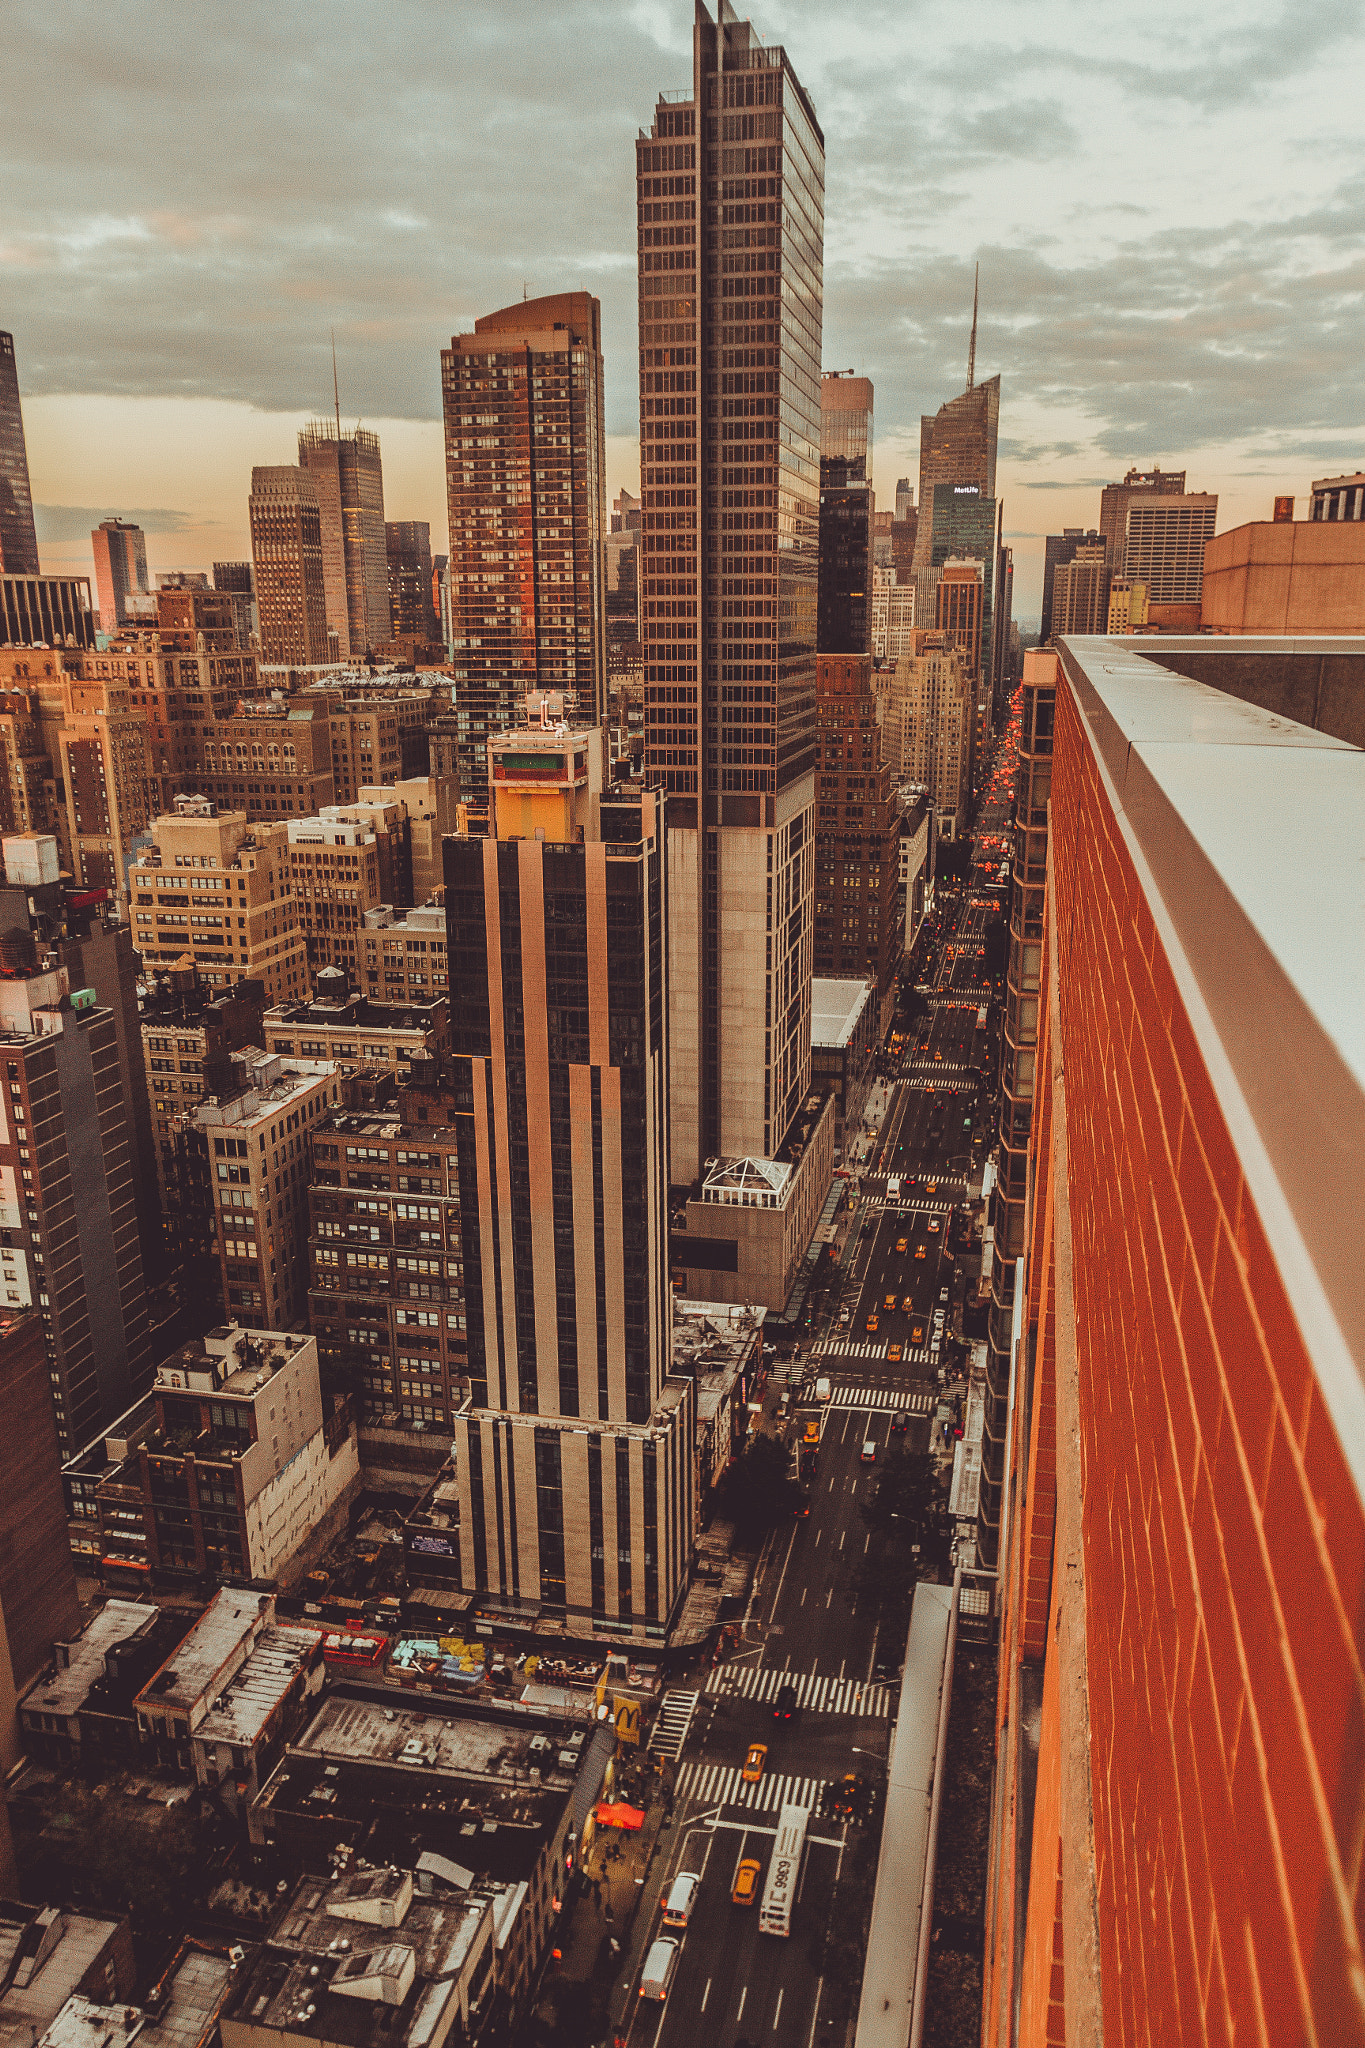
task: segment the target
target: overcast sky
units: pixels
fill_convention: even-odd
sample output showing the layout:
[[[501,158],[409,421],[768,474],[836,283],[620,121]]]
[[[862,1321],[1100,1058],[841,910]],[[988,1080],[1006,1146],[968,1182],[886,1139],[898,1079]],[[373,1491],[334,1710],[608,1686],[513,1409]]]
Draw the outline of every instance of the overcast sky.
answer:
[[[343,413],[381,432],[389,517],[431,519],[435,547],[445,544],[438,349],[475,316],[521,295],[587,287],[604,302],[611,491],[637,484],[633,139],[660,90],[690,82],[691,0],[351,0],[109,5],[107,0],[7,0],[0,86],[0,326],[14,331],[44,564],[89,567],[89,526],[114,510],[143,523],[154,569],[245,555],[250,465],[292,460],[297,422],[332,403],[329,330],[335,327]],[[1111,4],[780,0],[755,15],[765,39],[784,42],[818,106],[827,148],[824,362],[875,380],[878,499],[918,470],[919,418],[963,387],[974,261],[983,274],[978,376],[1002,373],[1000,487],[1016,552],[1016,617],[1036,625],[1043,534],[1097,519],[1099,486],[1131,462],[1188,468],[1191,486],[1221,493],[1219,528],[1269,514],[1272,495],[1365,460],[1365,176],[1361,126],[1365,1]]]

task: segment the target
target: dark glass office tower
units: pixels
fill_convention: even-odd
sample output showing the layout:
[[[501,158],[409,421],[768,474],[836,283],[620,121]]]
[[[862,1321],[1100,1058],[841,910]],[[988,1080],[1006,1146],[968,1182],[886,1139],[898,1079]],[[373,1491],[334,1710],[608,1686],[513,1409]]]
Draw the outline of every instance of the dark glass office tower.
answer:
[[[980,561],[982,568],[979,672],[972,678],[978,687],[978,699],[991,696],[993,653],[993,605],[996,546],[996,504],[993,496],[986,495],[979,484],[971,482],[938,482],[933,488],[930,500],[921,510],[930,513],[930,565],[938,570],[954,558]]]
[[[873,426],[873,386],[868,379],[827,372],[822,379],[818,612],[817,643],[820,654],[864,654],[870,652],[870,627],[873,499],[871,477]]]
[[[425,521],[385,522],[391,633],[395,640],[404,635],[418,637],[432,644],[438,640],[440,628],[433,600],[433,569],[429,523]]]
[[[40,569],[13,339],[10,333],[0,331],[0,572],[38,577]]]
[[[773,1155],[805,1097],[810,1069],[824,161],[823,132],[784,49],[765,46],[724,0],[716,18],[697,0],[692,94],[664,93],[637,144],[645,767],[668,792],[673,1181],[691,1182],[709,1156]]]

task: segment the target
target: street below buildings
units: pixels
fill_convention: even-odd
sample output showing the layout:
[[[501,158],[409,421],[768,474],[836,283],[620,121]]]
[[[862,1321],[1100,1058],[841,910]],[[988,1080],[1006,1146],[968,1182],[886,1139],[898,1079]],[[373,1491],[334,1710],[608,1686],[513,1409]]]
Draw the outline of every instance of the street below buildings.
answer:
[[[1002,753],[986,782],[972,872],[955,891],[942,891],[935,930],[907,966],[838,1280],[825,1290],[799,1367],[786,1432],[798,1462],[808,1511],[774,1530],[765,1547],[739,1649],[691,1683],[698,1696],[675,1773],[672,1817],[662,1832],[613,2006],[613,2030],[633,2048],[731,2048],[742,2040],[795,2048],[842,2039],[855,2002],[878,1844],[885,1762],[898,1693],[914,1567],[885,1518],[868,1515],[891,1447],[934,1453],[945,1475],[952,1445],[930,1435],[963,1358],[956,1216],[978,1190],[992,1116],[1003,970],[999,928],[1007,899],[997,874],[1008,853],[1010,773]],[[759,1901],[784,1805],[809,1810],[804,1858],[788,1937],[759,1932]],[[659,1901],[681,1871],[701,1878],[678,1960],[666,2001],[640,1996],[641,1971],[651,1942],[664,1932]],[[762,1867],[750,1904],[732,1900],[740,1865],[752,1858]],[[743,1777],[752,1744],[766,1746],[758,1776]]]

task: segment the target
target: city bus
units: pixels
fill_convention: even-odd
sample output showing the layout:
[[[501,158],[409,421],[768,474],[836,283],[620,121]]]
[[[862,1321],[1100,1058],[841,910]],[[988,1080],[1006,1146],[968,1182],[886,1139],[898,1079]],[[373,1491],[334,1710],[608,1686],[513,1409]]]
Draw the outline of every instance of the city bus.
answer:
[[[806,1833],[810,1809],[796,1804],[785,1804],[781,1810],[760,1908],[759,1931],[787,1937],[791,1930],[791,1918],[799,1888]]]

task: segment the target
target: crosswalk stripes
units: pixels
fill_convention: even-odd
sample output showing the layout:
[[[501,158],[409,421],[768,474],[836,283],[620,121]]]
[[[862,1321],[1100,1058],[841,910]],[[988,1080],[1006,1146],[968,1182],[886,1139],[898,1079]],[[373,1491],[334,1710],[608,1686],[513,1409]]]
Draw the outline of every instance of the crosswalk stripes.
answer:
[[[675,1786],[675,1800],[688,1800],[699,1806],[740,1806],[755,1811],[776,1813],[786,1803],[816,1808],[827,1780],[776,1773],[762,1777],[756,1782],[744,1783],[740,1766],[728,1766],[697,1761],[683,1764],[679,1769]]]
[[[888,1347],[885,1343],[879,1345],[851,1340],[837,1340],[824,1346],[820,1355],[827,1358],[836,1356],[863,1359],[886,1360]]]
[[[705,1690],[710,1694],[726,1694],[765,1702],[773,1700],[780,1689],[789,1684],[796,1688],[796,1706],[814,1713],[842,1714],[866,1718],[887,1718],[889,1714],[889,1688],[881,1683],[866,1685],[856,1679],[840,1679],[829,1675],[750,1667],[721,1667],[708,1674]]]
[[[697,1691],[672,1690],[664,1694],[647,1746],[649,1750],[675,1762],[681,1755],[699,1699]]]
[[[910,1414],[928,1414],[936,1403],[936,1397],[927,1392],[908,1393],[897,1389],[873,1389],[835,1384],[832,1389],[831,1408],[839,1409],[866,1410],[874,1409],[900,1411]]]

